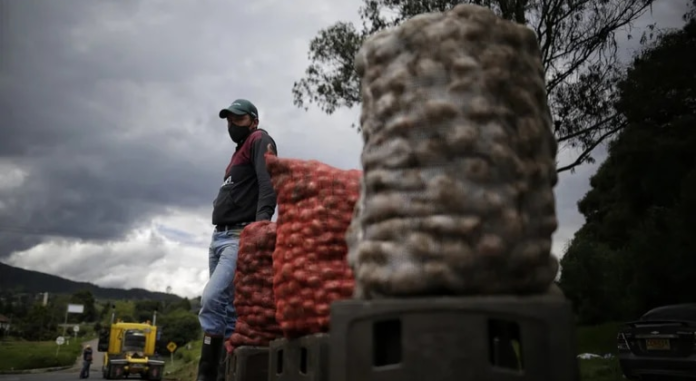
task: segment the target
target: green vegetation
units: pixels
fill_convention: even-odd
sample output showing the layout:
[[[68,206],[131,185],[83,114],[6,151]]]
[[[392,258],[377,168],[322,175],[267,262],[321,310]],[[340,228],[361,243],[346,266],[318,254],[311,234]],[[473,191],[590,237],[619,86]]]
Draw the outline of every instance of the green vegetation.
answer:
[[[117,320],[141,322],[152,321],[155,311],[157,311],[157,319],[156,324],[161,333],[157,346],[157,353],[168,354],[166,346],[169,342],[173,342],[182,347],[187,343],[198,338],[200,334],[200,324],[197,316],[191,309],[191,302],[187,299],[180,300],[167,302],[163,301],[144,300],[132,301],[116,301],[112,303],[106,303],[101,310],[99,321],[95,326],[96,329],[107,327],[111,318],[111,312],[115,311]],[[113,310],[108,306],[114,306]]]
[[[626,76],[619,84],[615,107],[627,125],[609,147],[609,156],[591,179],[591,190],[579,201],[578,206],[586,221],[570,243],[562,259],[561,288],[573,302],[582,324],[595,324],[603,322],[633,320],[652,308],[668,304],[693,302],[693,280],[696,276],[696,235],[692,234],[696,221],[696,164],[693,149],[696,145],[696,106],[693,101],[696,85],[692,62],[696,62],[696,17],[691,19],[684,28],[664,34],[651,46],[636,57]]]
[[[143,289],[130,289],[104,288],[85,282],[77,282],[56,276],[35,271],[23,269],[0,263],[0,296],[0,300],[10,295],[15,296],[22,294],[32,297],[39,293],[49,291],[56,294],[68,295],[82,291],[88,291],[97,299],[124,300],[153,300],[170,301],[181,300],[179,296],[169,293],[148,291]]]
[[[54,341],[8,341],[0,344],[0,371],[6,371],[55,367],[70,366],[74,364],[82,349],[81,340],[70,340],[70,343],[62,346],[56,357],[57,345]]]
[[[593,326],[582,326],[577,328],[577,340],[578,354],[587,353],[596,354],[602,356],[610,354],[614,357],[606,359],[580,359],[579,362],[581,377],[581,381],[617,381],[622,380],[622,374],[618,363],[616,345],[616,335],[618,331],[619,324],[615,323],[607,323]]]
[[[72,304],[79,304],[84,306],[84,312],[81,314],[72,314],[68,315],[68,322],[74,323],[75,322],[87,321],[90,322],[95,321],[97,317],[97,310],[94,297],[90,291],[86,290],[83,290],[76,292],[71,295],[69,301]]]
[[[181,309],[176,309],[162,317],[158,324],[162,329],[162,337],[161,344],[165,345],[170,341],[175,343],[179,346],[183,346],[187,343],[200,337],[200,324],[197,316],[188,311]]]
[[[190,343],[190,350],[186,346],[178,347],[174,355],[174,361],[173,365],[168,359],[165,369],[166,369],[168,379],[184,381],[194,379],[197,373],[198,362],[200,358],[200,354],[202,342],[201,339]]]
[[[617,350],[616,345],[616,338],[618,331],[619,323],[606,323],[593,326],[582,326],[577,328],[577,341],[578,353],[592,353],[600,355],[610,354],[615,355]]]
[[[166,345],[171,341],[181,346],[199,337],[200,328],[198,320],[189,300],[178,298],[166,301],[150,300],[135,300],[96,301],[90,291],[82,290],[70,295],[50,294],[46,305],[43,304],[43,295],[14,294],[3,292],[0,296],[0,314],[12,317],[10,332],[0,331],[3,335],[0,339],[0,370],[41,368],[74,364],[80,349],[78,344],[73,348],[76,352],[67,351],[68,346],[62,347],[59,356],[55,356],[56,345],[54,340],[63,333],[72,343],[85,341],[97,336],[96,332],[108,326],[111,316],[111,311],[115,311],[118,320],[141,322],[152,320],[154,311],[158,310],[157,323],[161,333],[157,346],[157,352],[167,354]],[[68,314],[68,326],[63,326],[68,303],[83,304],[84,314]],[[75,325],[81,326],[77,334],[72,330]]]
[[[53,294],[49,296],[47,304],[43,305],[43,295],[11,294],[2,294],[0,306],[0,314],[12,318],[9,332],[2,332],[6,336],[32,341],[50,341],[55,340],[57,336],[63,334],[63,326],[68,303],[79,303],[85,306],[85,314],[68,314],[68,326],[65,330],[66,335],[73,336],[72,326],[80,324],[82,329],[77,333],[77,338],[84,338],[93,331],[83,323],[93,321],[96,312],[93,298],[87,290],[70,295]]]
[[[616,34],[646,12],[652,1],[640,0],[605,1],[598,0],[582,1],[474,0],[364,0],[359,10],[360,24],[342,21],[322,30],[309,42],[310,63],[303,78],[294,84],[292,90],[295,106],[306,108],[312,103],[328,114],[342,107],[355,107],[361,102],[360,79],[354,68],[354,57],[364,40],[373,33],[399,24],[405,20],[424,13],[446,11],[461,3],[466,3],[487,6],[502,18],[526,25],[536,31],[541,49],[541,61],[546,70],[547,88],[555,123],[555,134],[560,144],[577,149],[580,155],[570,162],[559,163],[558,172],[568,171],[586,162],[593,162],[591,153],[600,143],[614,135],[624,126],[612,104],[615,81],[622,75],[618,62]],[[644,39],[652,36],[643,34]]]
[[[102,307],[101,314],[100,323],[104,326],[108,325],[110,321],[112,312],[115,312],[116,318],[125,321],[139,321],[135,319],[136,306],[134,301],[126,300],[119,300],[109,303],[108,302]],[[152,320],[152,314],[151,314],[143,320]]]
[[[618,361],[615,357],[611,359],[602,359],[580,360],[580,367],[581,381],[623,381],[622,373],[619,366]]]

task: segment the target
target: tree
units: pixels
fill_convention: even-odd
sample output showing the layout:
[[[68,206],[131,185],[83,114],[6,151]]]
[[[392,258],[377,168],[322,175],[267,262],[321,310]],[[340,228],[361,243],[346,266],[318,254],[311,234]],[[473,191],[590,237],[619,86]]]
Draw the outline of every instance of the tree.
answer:
[[[692,283],[696,275],[696,238],[692,232],[696,219],[696,158],[693,153],[696,142],[696,77],[692,68],[696,58],[696,14],[692,13],[684,29],[665,34],[647,48],[634,60],[625,77],[618,85],[616,109],[627,122],[627,126],[610,145],[608,157],[591,180],[592,188],[577,205],[587,222],[576,234],[562,260],[561,287],[574,302],[582,321],[589,322],[621,318],[635,318],[648,309],[667,304],[693,301]]]
[[[151,300],[140,300],[135,302],[134,312],[136,321],[139,322],[143,322],[148,320],[152,320],[155,311],[162,312],[162,305],[159,301]]]
[[[29,310],[28,314],[19,322],[20,330],[24,339],[32,341],[47,340],[54,338],[57,331],[57,325],[55,319],[50,312],[48,308],[41,305],[42,304],[35,303]]]
[[[101,321],[103,325],[108,325],[111,319],[112,313],[115,313],[115,321],[121,320],[125,322],[135,322],[136,312],[135,303],[132,301],[120,300],[116,300],[110,305],[107,304],[104,308],[103,312],[102,321]]]
[[[563,268],[560,287],[573,303],[582,324],[594,324],[615,318],[622,318],[621,313],[623,306],[616,303],[623,300],[620,296],[622,291],[620,287],[622,280],[616,276],[616,272],[606,271],[620,265],[620,257],[605,244],[596,242],[579,233],[574,238],[563,259]]]
[[[614,87],[622,72],[617,57],[616,32],[627,28],[650,7],[653,0],[576,0],[570,1],[548,0],[364,0],[359,12],[362,23],[360,31],[350,22],[339,22],[323,30],[310,42],[309,55],[311,62],[302,79],[294,83],[292,90],[295,106],[307,108],[307,104],[316,103],[326,114],[331,114],[339,107],[352,107],[360,103],[360,80],[353,66],[355,55],[365,39],[377,31],[394,26],[421,13],[445,11],[460,3],[469,3],[489,7],[502,18],[527,25],[535,31],[539,39],[543,64],[547,77],[547,89],[555,122],[555,133],[559,143],[579,150],[580,154],[570,163],[561,163],[558,172],[570,170],[586,162],[594,162],[591,153],[598,145],[618,132],[627,124],[624,119],[613,107]],[[642,41],[651,37],[643,34]]]
[[[175,302],[172,302],[169,308],[173,310],[179,310],[191,311],[192,308],[190,300],[188,298],[184,298],[180,300]]]
[[[32,302],[28,295],[24,294],[10,296],[10,305],[9,310],[14,316],[18,318],[22,318],[28,314],[32,306]]]
[[[84,311],[81,316],[77,317],[77,321],[83,321],[92,322],[96,320],[98,316],[95,304],[95,299],[92,293],[88,290],[82,290],[72,294],[70,298],[70,303],[76,304],[80,304],[84,306]]]
[[[189,342],[198,338],[200,330],[200,324],[196,315],[186,310],[176,310],[168,313],[162,317],[158,323],[162,333],[160,342],[164,345],[171,341],[175,342],[178,346],[182,346]]]

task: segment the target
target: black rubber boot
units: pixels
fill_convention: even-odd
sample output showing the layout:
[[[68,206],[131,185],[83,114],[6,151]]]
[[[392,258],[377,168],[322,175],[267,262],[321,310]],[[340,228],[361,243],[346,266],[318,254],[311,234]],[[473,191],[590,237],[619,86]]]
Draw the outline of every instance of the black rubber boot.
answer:
[[[222,336],[211,336],[205,333],[204,336],[201,351],[201,357],[199,363],[198,370],[197,381],[217,381],[217,376],[220,359],[220,352],[224,349],[223,346],[224,345]]]
[[[217,381],[226,381],[227,369],[227,349],[226,349],[224,341],[223,341],[221,346],[219,364],[217,375]]]

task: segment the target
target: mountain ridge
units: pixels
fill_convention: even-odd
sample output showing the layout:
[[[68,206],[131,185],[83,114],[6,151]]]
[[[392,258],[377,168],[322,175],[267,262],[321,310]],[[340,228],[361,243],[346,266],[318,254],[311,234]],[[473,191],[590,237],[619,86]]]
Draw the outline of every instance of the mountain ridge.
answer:
[[[183,299],[178,295],[137,288],[126,289],[118,288],[103,287],[87,282],[82,282],[74,281],[58,276],[37,271],[24,269],[16,267],[0,262],[0,289],[4,291],[9,291],[29,293],[34,293],[49,292],[59,294],[71,294],[78,291],[87,290],[91,292],[95,298],[100,299],[123,300],[158,300],[162,301],[167,300],[171,301]]]

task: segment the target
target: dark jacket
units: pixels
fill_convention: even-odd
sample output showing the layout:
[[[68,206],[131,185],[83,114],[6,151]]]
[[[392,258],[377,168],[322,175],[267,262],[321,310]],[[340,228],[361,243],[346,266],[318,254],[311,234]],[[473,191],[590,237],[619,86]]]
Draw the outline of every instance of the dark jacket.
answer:
[[[83,360],[89,362],[93,361],[92,360],[92,355],[93,353],[91,348],[86,348],[83,352]]]
[[[257,221],[270,220],[275,211],[276,203],[276,195],[271,183],[270,177],[267,171],[264,155],[270,143],[277,154],[277,148],[274,141],[265,130],[256,129],[243,141],[239,143],[225,172],[224,181],[213,204],[212,223],[216,225],[232,225]]]

